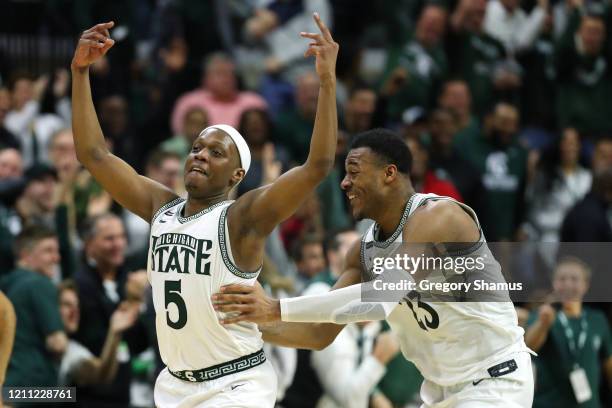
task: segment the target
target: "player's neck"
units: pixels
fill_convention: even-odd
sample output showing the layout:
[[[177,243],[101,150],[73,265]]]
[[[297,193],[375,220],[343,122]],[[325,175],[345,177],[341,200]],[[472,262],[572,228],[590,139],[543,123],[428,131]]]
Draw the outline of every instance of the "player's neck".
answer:
[[[384,208],[384,212],[376,221],[380,227],[379,239],[386,239],[394,233],[401,221],[407,203],[414,192],[413,190],[409,190],[394,199],[390,199],[388,205],[380,206]]]
[[[196,198],[188,197],[184,209],[184,214],[181,215],[184,217],[188,217],[197,213],[213,205],[223,201],[227,200],[227,194],[223,193],[221,194],[204,198]]]
[[[569,317],[580,317],[582,312],[582,302],[578,301],[574,301],[576,302],[567,302],[563,303],[563,312]]]

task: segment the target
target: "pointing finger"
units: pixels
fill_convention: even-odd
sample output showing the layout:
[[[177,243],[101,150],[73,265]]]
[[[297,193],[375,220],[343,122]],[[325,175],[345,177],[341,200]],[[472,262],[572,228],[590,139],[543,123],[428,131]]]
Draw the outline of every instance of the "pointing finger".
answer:
[[[324,37],[327,41],[333,41],[333,39],[329,30],[325,24],[320,17],[319,13],[314,13],[313,16],[316,23]]]

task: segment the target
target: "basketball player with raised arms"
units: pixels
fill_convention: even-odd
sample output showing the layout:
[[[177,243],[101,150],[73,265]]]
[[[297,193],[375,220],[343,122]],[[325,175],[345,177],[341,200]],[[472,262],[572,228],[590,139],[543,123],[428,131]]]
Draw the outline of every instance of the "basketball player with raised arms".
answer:
[[[73,131],[78,159],[116,201],[151,224],[148,273],[153,292],[158,342],[162,358],[167,367],[159,374],[154,391],[156,407],[274,407],[277,378],[262,349],[263,340],[256,324],[244,322],[224,326],[218,322],[223,314],[214,310],[210,297],[223,285],[231,283],[254,284],[261,269],[266,238],[277,225],[291,215],[326,176],[333,166],[337,137],[336,89],[335,67],[339,46],[316,13],[314,18],[321,32],[299,34],[311,40],[304,57],[314,56],[316,70],[320,83],[317,111],[308,157],[304,164],[284,173],[273,183],[248,192],[235,201],[228,201],[228,194],[245,176],[251,161],[250,149],[238,131],[227,125],[213,125],[203,130],[194,142],[185,164],[184,176],[187,198],[183,199],[160,184],[140,175],[130,166],[107,149],[92,101],[89,79],[89,66],[105,55],[114,43],[109,32],[114,22],[99,24],[81,34],[72,62],[72,91]]]
[[[333,289],[325,294],[276,300],[268,297],[258,285],[249,287],[238,285],[224,286],[213,298],[217,310],[235,313],[222,321],[226,324],[248,321],[260,323],[264,340],[288,347],[320,349],[330,344],[347,323],[386,319],[399,339],[403,355],[417,366],[425,379],[421,387],[422,407],[452,408],[494,407],[531,407],[534,387],[529,350],[523,340],[524,331],[518,325],[516,312],[505,291],[501,297],[494,293],[493,300],[466,292],[466,301],[429,301],[424,299],[425,292],[416,290],[403,292],[395,299],[384,298],[379,303],[363,297],[373,286],[367,286],[379,278],[384,284],[389,271],[412,277],[405,269],[386,271],[377,276],[374,261],[377,256],[403,252],[417,258],[425,244],[432,244],[449,257],[481,260],[483,269],[478,272],[490,282],[503,280],[500,267],[491,254],[475,213],[471,208],[448,197],[415,193],[410,181],[411,155],[404,141],[392,132],[384,129],[375,129],[359,135],[353,140],[345,163],[346,175],[341,184],[350,202],[352,214],[356,219],[370,218],[376,222],[348,252],[344,271]],[[461,282],[470,282],[470,275],[458,273]]]

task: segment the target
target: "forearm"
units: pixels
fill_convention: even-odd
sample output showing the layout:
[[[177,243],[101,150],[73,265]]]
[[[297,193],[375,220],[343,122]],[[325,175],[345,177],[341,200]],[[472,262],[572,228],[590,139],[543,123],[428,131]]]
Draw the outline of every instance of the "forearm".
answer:
[[[344,326],[330,323],[300,323],[284,322],[280,321],[272,325],[260,325],[259,328],[262,333],[264,341],[270,343],[280,346],[293,348],[317,350],[321,350],[331,343]]]
[[[280,301],[280,316],[282,321],[289,322],[304,322],[344,324],[368,321],[384,320],[397,304],[397,302],[361,302],[361,295],[364,288],[362,283],[328,292],[324,294],[282,299]]]
[[[337,132],[338,124],[337,119],[336,96],[336,81],[335,74],[331,73],[322,77],[319,92],[316,116],[310,147],[309,155],[304,166],[308,168],[309,172],[313,172],[322,179],[326,176],[331,169],[334,163],[337,140]]]
[[[117,352],[121,339],[121,334],[109,329],[100,357],[100,361],[98,377],[99,381],[103,383],[110,383],[116,374],[118,366]]]
[[[528,347],[534,351],[539,351],[542,347],[546,341],[548,336],[549,331],[549,327],[545,326],[539,320],[527,329],[525,336],[525,342]]]
[[[72,123],[76,152],[80,162],[86,166],[89,161],[103,154],[108,152],[102,131],[100,127],[93,103],[89,78],[89,69],[72,68]]]

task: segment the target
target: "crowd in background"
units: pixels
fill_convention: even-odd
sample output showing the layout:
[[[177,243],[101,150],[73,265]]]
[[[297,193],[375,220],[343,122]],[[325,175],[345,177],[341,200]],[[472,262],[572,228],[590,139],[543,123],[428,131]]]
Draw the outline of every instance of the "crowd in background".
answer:
[[[278,297],[327,291],[339,276],[347,249],[370,224],[352,221],[340,183],[344,175],[344,160],[353,135],[375,127],[393,128],[406,140],[414,159],[411,177],[416,192],[448,195],[475,208],[488,242],[532,242],[534,250],[525,256],[552,292],[572,289],[583,298],[592,286],[605,299],[608,268],[605,262],[555,256],[558,242],[612,242],[612,35],[612,4],[607,0],[192,0],[54,1],[6,1],[0,14],[0,288],[11,302],[17,319],[16,336],[4,385],[77,385],[80,407],[152,406],[152,384],[162,366],[157,350],[153,309],[146,274],[149,224],[116,204],[77,161],[71,129],[69,62],[78,33],[99,22],[113,20],[115,47],[89,70],[99,122],[111,150],[143,174],[184,195],[182,176],[184,160],[199,132],[209,124],[225,123],[236,127],[247,140],[253,157],[250,171],[234,192],[235,196],[268,183],[306,158],[316,111],[319,83],[298,32],[316,30],[311,13],[318,11],[341,47],[337,69],[338,85],[339,135],[335,169],[295,214],[277,228],[268,239],[261,284]],[[349,325],[329,348],[320,351],[292,350],[267,345],[267,353],[279,373],[279,407],[418,407],[419,371],[402,357],[384,322]],[[611,308],[605,304],[582,306],[574,317],[546,303],[516,304],[529,346],[537,350],[535,407],[611,406],[612,363]],[[593,398],[578,406],[568,378],[577,358],[586,371]],[[577,357],[568,347],[567,323],[579,334],[586,323],[587,342]]]

